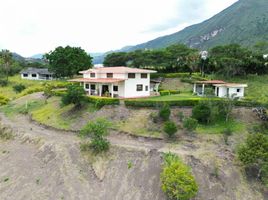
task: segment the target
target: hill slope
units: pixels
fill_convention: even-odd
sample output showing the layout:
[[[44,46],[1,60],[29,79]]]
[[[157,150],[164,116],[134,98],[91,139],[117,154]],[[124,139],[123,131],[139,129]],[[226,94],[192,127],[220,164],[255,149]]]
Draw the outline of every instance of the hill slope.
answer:
[[[249,46],[254,45],[258,41],[268,41],[268,4],[267,0],[240,0],[223,11],[209,19],[199,24],[193,25],[173,34],[161,37],[139,45],[129,48],[128,51],[133,51],[133,50],[149,48],[149,49],[162,48],[177,43],[183,43],[189,46],[201,49],[205,49],[213,46],[231,43],[238,43],[242,45]]]

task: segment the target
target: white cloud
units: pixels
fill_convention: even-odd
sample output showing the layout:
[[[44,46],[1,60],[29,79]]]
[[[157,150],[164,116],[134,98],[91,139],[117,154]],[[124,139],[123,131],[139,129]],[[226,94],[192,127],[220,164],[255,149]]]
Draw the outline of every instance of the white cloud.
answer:
[[[0,13],[0,48],[5,48],[19,53],[24,56],[29,56],[33,54],[47,52],[60,45],[65,46],[65,45],[80,46],[87,51],[94,52],[99,52],[117,49],[130,44],[136,44],[150,40],[162,35],[178,31],[186,26],[203,21],[222,10],[233,3],[238,0],[137,0],[23,0],[10,0],[1,2]]]

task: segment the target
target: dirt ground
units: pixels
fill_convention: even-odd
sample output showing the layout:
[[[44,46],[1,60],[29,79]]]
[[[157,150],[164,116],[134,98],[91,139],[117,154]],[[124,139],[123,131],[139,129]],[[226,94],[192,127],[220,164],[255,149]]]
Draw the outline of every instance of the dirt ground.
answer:
[[[176,141],[169,141],[129,136],[112,131],[108,138],[112,145],[110,152],[106,156],[95,157],[86,153],[81,153],[79,147],[80,139],[74,133],[47,129],[29,120],[26,116],[19,115],[11,120],[0,113],[2,131],[8,127],[12,129],[15,139],[0,142],[0,200],[18,200],[31,199],[35,200],[68,199],[86,200],[90,199],[103,200],[165,200],[165,196],[161,191],[159,176],[162,162],[161,153],[170,151],[178,154],[187,164],[191,166],[199,186],[199,192],[195,200],[261,200],[268,199],[259,192],[257,183],[247,181],[240,167],[235,159],[233,145],[225,146],[223,140],[219,135],[198,135],[194,137],[186,136],[180,138]],[[235,135],[230,138],[232,145],[239,139],[240,135]]]

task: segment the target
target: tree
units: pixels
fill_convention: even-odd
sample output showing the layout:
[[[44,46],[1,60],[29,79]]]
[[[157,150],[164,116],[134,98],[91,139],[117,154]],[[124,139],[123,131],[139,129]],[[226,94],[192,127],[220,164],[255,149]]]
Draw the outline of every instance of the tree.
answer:
[[[99,153],[105,151],[107,151],[109,148],[109,141],[104,137],[107,136],[109,134],[108,130],[111,124],[105,119],[100,118],[95,121],[90,122],[80,130],[80,136],[85,137],[89,137],[91,138],[91,142],[89,145],[89,146],[95,153]]]
[[[168,121],[164,123],[164,130],[166,134],[167,134],[169,138],[173,137],[176,132],[177,132],[177,128],[175,123],[171,121]]]
[[[191,173],[190,168],[183,163],[179,158],[179,157],[174,154],[170,153],[166,153],[168,154],[164,154],[164,164],[162,172],[160,175],[160,177],[162,185],[161,187],[164,193],[167,195],[168,199],[177,200],[188,200],[196,196],[196,195],[198,191],[198,186],[195,180],[195,179]]]
[[[11,67],[13,63],[12,54],[10,51],[6,50],[2,50],[0,53],[0,62],[2,75],[4,75],[6,80],[6,82],[8,82],[8,78],[10,74],[11,70]]]
[[[168,104],[165,104],[160,108],[159,113],[159,117],[164,121],[170,120],[169,119],[171,113],[170,108]]]
[[[208,104],[204,103],[205,102],[200,102],[200,103],[193,107],[192,114],[192,118],[196,119],[199,122],[204,124],[205,122],[205,124],[209,123],[211,114],[211,110]]]
[[[82,103],[85,99],[85,93],[84,88],[76,84],[72,84],[74,85],[69,85],[67,88],[67,92],[62,98],[62,102],[65,106],[66,105],[73,103],[74,104],[76,108],[80,108],[82,104]]]
[[[195,119],[191,118],[185,118],[187,119],[183,120],[183,127],[188,131],[192,133],[192,132],[196,130],[198,123],[199,122]]]
[[[128,60],[128,56],[126,52],[116,52],[114,53],[108,54],[105,58],[103,63],[105,67],[106,66],[126,66],[126,64]]]
[[[50,71],[54,72],[55,76],[60,78],[65,77],[71,77],[74,75],[78,74],[79,71],[88,69],[88,68],[92,66],[92,57],[85,52],[85,50],[84,50],[79,47],[71,47],[69,46],[63,47],[59,46],[55,50],[45,54],[45,59],[47,59],[49,63],[49,67]]]

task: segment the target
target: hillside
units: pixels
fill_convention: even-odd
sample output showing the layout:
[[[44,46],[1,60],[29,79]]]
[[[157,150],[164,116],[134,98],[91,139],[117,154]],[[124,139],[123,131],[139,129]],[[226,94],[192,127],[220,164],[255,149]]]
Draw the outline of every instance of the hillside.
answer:
[[[238,43],[242,45],[249,46],[253,45],[259,41],[268,41],[268,5],[267,0],[239,0],[239,1],[211,18],[199,24],[193,25],[173,34],[158,38],[142,44],[128,48],[128,51],[134,51],[134,50],[147,48],[152,49],[166,47],[175,43],[183,43],[188,45],[188,46],[202,49],[206,49],[213,46],[231,43]]]

